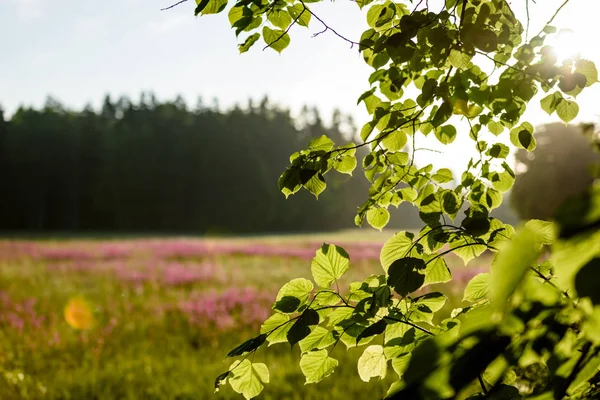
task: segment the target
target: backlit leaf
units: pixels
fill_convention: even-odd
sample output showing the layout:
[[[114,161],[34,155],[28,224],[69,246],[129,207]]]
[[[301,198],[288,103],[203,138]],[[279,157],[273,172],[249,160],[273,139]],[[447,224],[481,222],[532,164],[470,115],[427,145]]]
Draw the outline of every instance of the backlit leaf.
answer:
[[[257,32],[248,37],[242,44],[238,45],[239,53],[243,53],[249,50],[254,43],[260,38],[260,34]]]
[[[324,244],[316,253],[311,264],[311,270],[316,283],[320,286],[325,288],[329,288],[333,282],[341,277],[346,272],[349,267],[349,255],[344,249],[336,245]]]
[[[476,302],[484,298],[488,295],[490,283],[490,273],[479,273],[469,281],[466,287],[464,292],[463,301]]]
[[[401,258],[406,257],[413,244],[414,234],[410,232],[403,231],[395,234],[389,239],[386,242],[383,246],[380,253],[380,259],[382,267],[387,272],[390,265],[395,261]]]
[[[336,340],[332,332],[325,328],[320,326],[315,326],[310,334],[298,343],[300,347],[302,353],[308,352],[316,349],[318,350],[323,349],[335,343]]]
[[[263,38],[267,46],[280,53],[289,45],[290,41],[289,35],[285,31],[277,29],[273,30],[267,26],[264,26],[262,32]]]
[[[358,361],[358,370],[360,378],[367,383],[373,377],[378,377],[381,379],[385,378],[387,371],[387,361],[382,346],[378,345],[372,345],[367,347],[361,356]]]
[[[298,3],[292,6],[288,7],[288,11],[291,16],[296,22],[298,24],[307,28],[311,19],[311,15],[308,9],[306,9],[302,4]]]
[[[338,361],[328,356],[327,350],[320,350],[318,351],[313,351],[303,354],[300,363],[300,367],[306,379],[306,384],[319,382],[328,376],[332,374],[335,368],[338,364]]]
[[[528,270],[537,258],[539,251],[539,243],[536,233],[524,226],[512,239],[496,256],[492,269],[491,277],[490,296],[494,304],[499,308],[504,308],[508,299],[514,292]]]
[[[229,382],[234,391],[243,395],[246,399],[250,399],[259,395],[262,391],[264,387],[263,383],[269,383],[269,372],[267,366],[262,363],[253,363],[247,359],[242,361],[237,361],[233,363],[229,370],[230,374]]]
[[[375,207],[377,208],[372,208],[367,211],[367,220],[372,227],[381,230],[386,226],[389,221],[390,217],[389,211],[385,208],[381,207]]]
[[[287,333],[291,327],[290,318],[287,314],[276,313],[271,316],[261,325],[260,332],[262,334],[268,334],[267,339],[269,346],[273,344],[279,343],[283,343],[287,342]]]
[[[556,112],[559,117],[566,123],[568,123],[577,117],[579,111],[579,107],[577,103],[573,101],[569,100],[560,101],[556,107]]]

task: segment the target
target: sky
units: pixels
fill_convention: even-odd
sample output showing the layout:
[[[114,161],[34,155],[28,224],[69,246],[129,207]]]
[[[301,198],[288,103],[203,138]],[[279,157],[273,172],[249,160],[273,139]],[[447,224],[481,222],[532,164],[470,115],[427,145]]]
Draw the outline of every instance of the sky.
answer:
[[[200,95],[209,105],[215,97],[224,108],[237,102],[245,106],[249,98],[259,99],[266,95],[273,101],[297,111],[304,104],[316,105],[326,119],[335,107],[352,115],[360,127],[368,118],[363,106],[356,105],[357,97],[369,88],[367,79],[371,71],[355,49],[329,32],[311,37],[323,28],[314,20],[309,28],[292,27],[290,46],[281,54],[255,45],[248,53],[239,55],[234,33],[229,27],[226,13],[195,18],[192,13],[195,5],[191,0],[165,12],[160,9],[172,4],[174,0],[104,0],[100,2],[65,0],[0,0],[0,103],[9,116],[21,105],[42,106],[49,94],[71,108],[80,109],[88,103],[98,108],[105,94],[115,97],[127,95],[136,101],[142,91],[153,91],[161,101],[180,95],[193,107]],[[596,26],[600,0],[571,0],[555,21],[554,26],[575,29],[569,41],[562,43],[563,52],[577,47],[585,57],[600,63],[600,47],[596,43]],[[366,25],[364,13],[350,0],[314,4],[314,12],[342,34],[357,41]],[[473,145],[465,135],[449,147],[443,149],[427,138],[422,145],[445,151],[443,153],[423,152],[423,161],[460,168]],[[600,83],[584,91],[578,98],[581,109],[578,120],[600,121]],[[531,32],[538,32],[563,0],[540,0],[530,6]],[[547,116],[535,100],[524,118],[536,125],[556,120]],[[524,0],[512,0],[518,16],[525,16]]]

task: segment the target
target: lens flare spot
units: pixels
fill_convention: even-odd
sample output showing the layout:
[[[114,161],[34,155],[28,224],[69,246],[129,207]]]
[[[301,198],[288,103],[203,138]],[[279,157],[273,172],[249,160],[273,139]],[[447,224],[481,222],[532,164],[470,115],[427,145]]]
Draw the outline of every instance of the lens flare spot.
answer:
[[[67,323],[74,329],[83,330],[91,329],[95,323],[91,305],[84,299],[80,297],[76,297],[70,299],[64,309],[64,316]]]

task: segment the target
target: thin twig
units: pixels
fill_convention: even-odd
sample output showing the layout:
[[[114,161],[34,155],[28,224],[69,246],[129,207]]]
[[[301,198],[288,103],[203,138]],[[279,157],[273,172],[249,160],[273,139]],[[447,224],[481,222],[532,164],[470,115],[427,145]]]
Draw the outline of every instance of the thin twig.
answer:
[[[550,25],[558,15],[564,7],[568,4],[570,0],[565,0],[548,21],[542,30],[538,35],[538,36],[542,33],[545,26]]]
[[[403,323],[410,326],[422,331],[423,332],[429,335],[434,336],[434,334],[430,331],[417,325],[407,321],[401,319],[395,318],[389,316],[385,316],[384,319],[386,318],[401,323]]]
[[[189,1],[187,0],[181,0],[176,3],[169,6],[161,9],[161,11],[163,11],[168,10],[177,6],[183,3]]]
[[[534,272],[542,279],[547,283],[563,294],[566,298],[570,300],[570,296],[567,292],[562,290],[547,277],[539,271],[532,267],[529,268]]]
[[[528,41],[529,41],[529,35],[530,21],[530,17],[529,0],[526,0],[526,16],[527,20],[526,27],[526,33],[525,40]]]
[[[481,376],[481,374],[479,374],[478,377],[479,382],[482,389],[485,395],[486,394],[487,396],[488,392],[488,391],[485,385]]]
[[[308,8],[302,0],[300,0],[300,2],[307,11],[324,26],[323,30],[312,35],[313,38],[329,30],[330,31],[340,38],[347,42],[351,44],[351,48],[355,45],[360,45],[360,43],[358,42],[353,41],[340,34],[334,29],[329,26],[319,17]]]

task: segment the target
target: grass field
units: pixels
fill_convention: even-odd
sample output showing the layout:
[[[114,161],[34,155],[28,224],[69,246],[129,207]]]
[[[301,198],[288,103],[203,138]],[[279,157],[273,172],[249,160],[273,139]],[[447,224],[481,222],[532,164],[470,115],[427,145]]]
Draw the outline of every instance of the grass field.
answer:
[[[231,361],[223,359],[228,350],[257,333],[261,322],[271,314],[270,307],[280,286],[294,277],[310,277],[310,261],[323,241],[343,245],[350,254],[351,266],[343,284],[382,272],[379,262],[379,249],[390,233],[358,233],[354,231],[319,235],[272,236],[218,239],[174,238],[55,240],[0,240],[0,399],[225,399],[242,398],[227,387],[213,395],[214,377],[227,369]],[[306,385],[298,364],[300,350],[281,344],[258,352],[255,358],[269,365],[271,381],[259,398],[270,399],[377,398],[383,396],[396,375],[390,367],[386,380],[364,383],[357,377],[356,362],[364,347],[347,350],[341,343],[332,354],[341,362],[335,374],[317,385]],[[444,289],[451,289],[450,309],[460,302],[462,288],[471,276],[485,268],[488,259],[479,259],[466,268],[459,259],[449,258],[448,263],[456,280]]]

